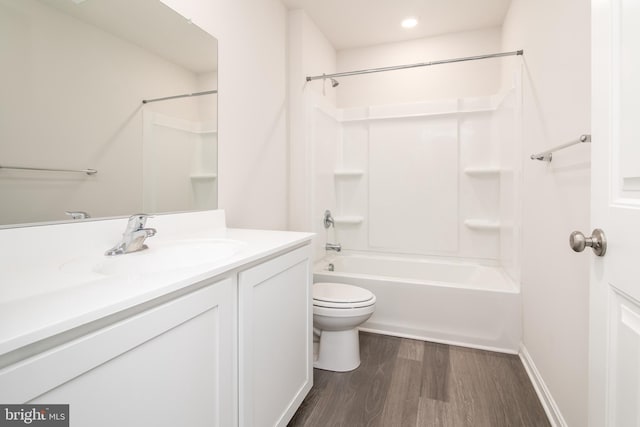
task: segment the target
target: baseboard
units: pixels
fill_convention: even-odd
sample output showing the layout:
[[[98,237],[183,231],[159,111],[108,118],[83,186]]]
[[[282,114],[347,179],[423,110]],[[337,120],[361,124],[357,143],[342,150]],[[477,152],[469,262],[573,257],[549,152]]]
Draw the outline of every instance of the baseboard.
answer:
[[[539,398],[552,427],[568,427],[557,405],[534,363],[525,346],[521,343],[519,355],[521,360],[530,379]]]

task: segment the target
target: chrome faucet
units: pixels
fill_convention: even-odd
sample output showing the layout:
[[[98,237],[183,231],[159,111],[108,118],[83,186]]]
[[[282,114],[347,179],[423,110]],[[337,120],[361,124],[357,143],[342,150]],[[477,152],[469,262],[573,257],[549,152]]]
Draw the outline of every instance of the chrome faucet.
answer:
[[[65,214],[71,217],[73,220],[84,219],[90,218],[90,216],[87,212],[83,211],[65,211]]]
[[[325,210],[324,217],[323,215],[323,220],[324,228],[327,229],[330,227],[335,226],[335,222],[330,211],[331,210]]]
[[[144,228],[147,220],[150,216],[146,214],[135,214],[130,217],[128,221],[127,226],[123,234],[121,242],[104,253],[108,256],[119,255],[143,250],[149,248],[144,243],[146,238],[154,236],[156,233],[156,229],[152,228]]]
[[[334,244],[332,243],[326,243],[325,248],[326,251],[332,250],[338,252],[342,251],[341,250],[341,244],[339,243]]]

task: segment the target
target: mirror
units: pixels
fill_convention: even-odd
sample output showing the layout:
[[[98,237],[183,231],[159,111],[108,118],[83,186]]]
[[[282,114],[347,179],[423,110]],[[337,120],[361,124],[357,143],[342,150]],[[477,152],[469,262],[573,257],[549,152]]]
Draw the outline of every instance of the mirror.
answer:
[[[128,215],[139,212],[156,213],[217,208],[217,40],[158,0],[0,0],[0,50],[3,54],[3,76],[0,85],[0,225],[71,220],[65,211],[85,211],[93,218]],[[175,95],[206,93],[198,96],[175,97]]]

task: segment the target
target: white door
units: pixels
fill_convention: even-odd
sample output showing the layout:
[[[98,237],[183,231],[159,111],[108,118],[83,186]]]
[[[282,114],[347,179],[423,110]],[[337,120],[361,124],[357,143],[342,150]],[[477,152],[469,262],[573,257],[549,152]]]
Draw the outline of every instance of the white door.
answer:
[[[592,0],[592,200],[592,225],[605,231],[609,246],[604,257],[595,257],[588,248],[584,255],[592,257],[592,272],[590,288],[590,386],[589,425],[593,427],[640,426],[640,3],[636,0]]]

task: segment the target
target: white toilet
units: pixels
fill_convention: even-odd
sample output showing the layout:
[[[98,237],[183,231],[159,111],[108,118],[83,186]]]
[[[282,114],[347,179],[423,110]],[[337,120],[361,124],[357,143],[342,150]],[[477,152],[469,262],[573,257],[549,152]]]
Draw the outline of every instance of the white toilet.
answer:
[[[313,290],[314,361],[314,367],[325,370],[341,372],[353,370],[360,365],[358,326],[365,322],[374,312],[376,299],[375,295],[368,290],[355,286],[337,283],[313,283]]]

